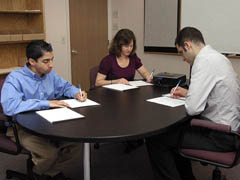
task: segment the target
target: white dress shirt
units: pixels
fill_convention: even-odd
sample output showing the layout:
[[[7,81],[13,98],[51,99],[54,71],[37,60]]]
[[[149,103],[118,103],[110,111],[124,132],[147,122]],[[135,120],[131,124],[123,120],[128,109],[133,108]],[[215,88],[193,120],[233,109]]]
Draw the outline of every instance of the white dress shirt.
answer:
[[[212,47],[208,45],[202,48],[198,54],[195,58],[192,68],[191,77],[191,81],[186,99],[185,108],[190,116],[202,114],[200,115],[214,122],[222,124],[231,125],[232,130],[236,130],[240,123],[240,91],[239,80],[236,73],[233,69],[231,62],[224,56],[212,48]]]

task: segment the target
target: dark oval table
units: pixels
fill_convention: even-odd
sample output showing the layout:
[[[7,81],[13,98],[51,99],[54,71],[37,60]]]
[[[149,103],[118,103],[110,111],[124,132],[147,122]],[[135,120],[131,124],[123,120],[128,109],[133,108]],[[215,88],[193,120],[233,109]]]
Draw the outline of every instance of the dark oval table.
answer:
[[[153,86],[144,86],[139,88],[125,91],[116,91],[100,87],[88,92],[88,98],[99,103],[99,106],[93,106],[71,109],[85,116],[85,118],[71,120],[58,122],[52,124],[34,112],[27,112],[18,114],[14,118],[18,123],[22,127],[27,131],[35,135],[48,138],[55,140],[78,142],[84,142],[84,180],[90,180],[90,142],[114,142],[119,141],[134,140],[151,136],[168,130],[177,126],[186,120],[186,113],[183,105],[174,108],[153,103],[146,101],[148,99],[161,96],[162,94],[170,92]]]

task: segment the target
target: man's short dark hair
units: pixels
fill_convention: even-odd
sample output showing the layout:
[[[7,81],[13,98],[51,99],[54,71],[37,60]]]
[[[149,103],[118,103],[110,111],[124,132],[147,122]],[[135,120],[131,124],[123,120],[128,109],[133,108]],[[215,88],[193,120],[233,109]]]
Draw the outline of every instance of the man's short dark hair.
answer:
[[[183,48],[184,48],[184,42],[187,41],[191,41],[197,44],[200,43],[201,43],[205,44],[204,39],[201,32],[197,29],[193,27],[186,27],[179,31],[179,32],[175,40],[175,45],[177,45]]]
[[[43,40],[34,40],[32,41],[27,45],[26,52],[27,59],[31,58],[35,60],[36,61],[38,61],[36,60],[44,55],[44,52],[52,52],[53,50],[51,44],[48,43]]]

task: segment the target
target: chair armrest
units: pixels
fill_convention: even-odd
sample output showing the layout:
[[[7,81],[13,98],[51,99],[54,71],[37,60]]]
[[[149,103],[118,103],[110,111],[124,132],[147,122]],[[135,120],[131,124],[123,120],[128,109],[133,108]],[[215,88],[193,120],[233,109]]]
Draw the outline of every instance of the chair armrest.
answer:
[[[5,124],[8,120],[8,118],[0,112],[0,135],[5,135],[7,130],[7,126],[6,128]]]
[[[215,123],[208,120],[198,119],[192,119],[191,122],[191,126],[195,126],[202,127],[218,131],[226,132],[227,133],[231,133],[231,126],[222,124]]]
[[[0,120],[5,121],[9,120],[8,119],[7,116],[6,116],[1,113],[0,114]]]
[[[0,137],[2,142],[1,143],[0,151],[15,155],[19,154],[22,150],[22,146],[20,144],[18,135],[18,131],[15,123],[13,122],[11,117],[9,116],[5,116],[4,114],[0,113]],[[10,138],[6,136],[7,128],[12,126],[15,140],[15,142],[10,139]]]

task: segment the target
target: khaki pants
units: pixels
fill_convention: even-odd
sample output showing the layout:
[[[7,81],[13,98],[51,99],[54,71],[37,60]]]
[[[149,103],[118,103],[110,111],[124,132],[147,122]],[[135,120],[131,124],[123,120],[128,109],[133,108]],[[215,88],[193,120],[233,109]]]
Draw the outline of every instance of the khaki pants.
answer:
[[[67,163],[73,159],[78,158],[79,158],[80,155],[82,151],[82,144],[80,143],[64,142],[54,142],[48,139],[35,136],[27,132],[22,130],[22,128],[18,127],[18,132],[20,144],[26,149],[31,152],[34,165],[33,171],[38,174],[41,175],[45,175],[54,176],[62,171],[63,167],[64,169],[64,164]],[[7,135],[8,136],[12,138],[12,140],[15,140],[14,137],[12,128],[8,128]]]

